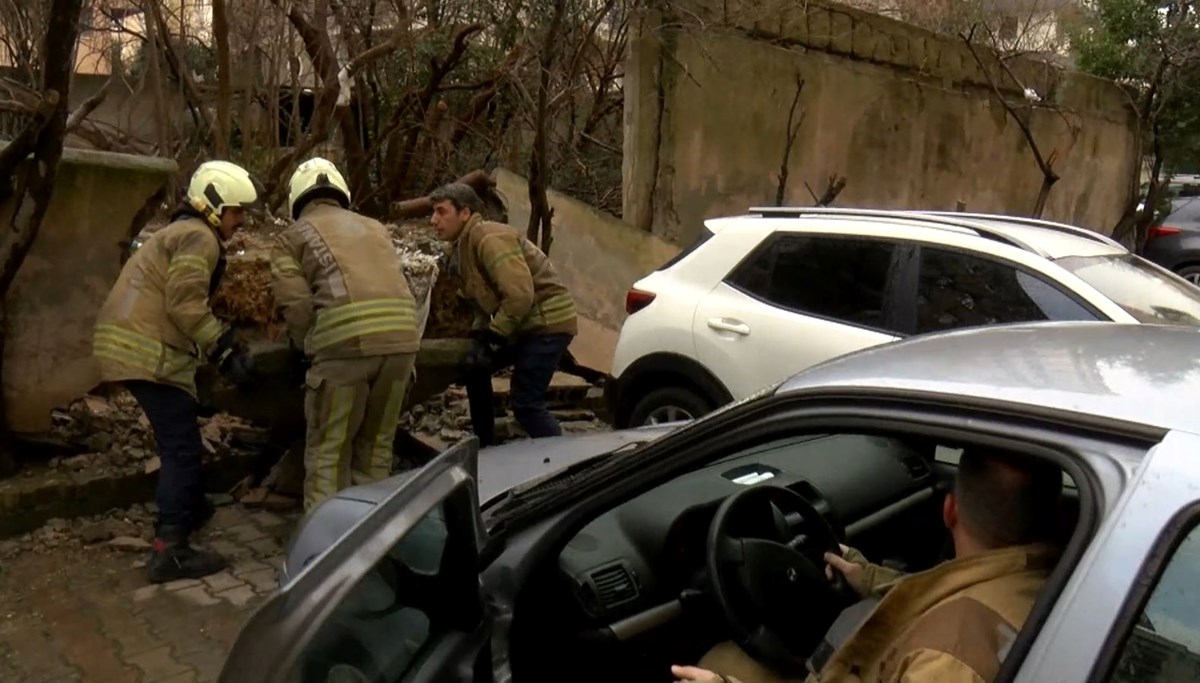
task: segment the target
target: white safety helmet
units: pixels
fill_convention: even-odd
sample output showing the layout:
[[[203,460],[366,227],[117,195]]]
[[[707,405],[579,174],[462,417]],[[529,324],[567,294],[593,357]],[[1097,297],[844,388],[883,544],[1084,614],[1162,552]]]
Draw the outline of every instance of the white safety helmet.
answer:
[[[214,226],[219,225],[222,211],[227,207],[240,207],[252,210],[260,204],[262,192],[260,184],[243,168],[227,161],[209,161],[200,165],[190,179],[186,197],[189,204],[198,211]]]
[[[320,192],[322,196],[334,199],[340,203],[343,208],[349,208],[351,197],[349,187],[344,178],[333,163],[321,157],[314,157],[301,164],[291,177],[289,184],[289,210],[294,220],[298,217],[304,203],[314,192]]]

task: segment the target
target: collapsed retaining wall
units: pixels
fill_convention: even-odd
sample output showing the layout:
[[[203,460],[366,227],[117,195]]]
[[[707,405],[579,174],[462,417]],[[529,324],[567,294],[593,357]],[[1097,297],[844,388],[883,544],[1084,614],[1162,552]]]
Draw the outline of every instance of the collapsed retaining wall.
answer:
[[[67,148],[59,165],[51,202],[39,232],[7,297],[9,316],[4,356],[3,390],[9,423],[16,432],[42,432],[49,429],[52,409],[65,404],[93,388],[98,380],[98,373],[90,352],[95,316],[120,272],[123,244],[133,236],[135,216],[178,169],[172,160]],[[19,197],[13,196],[0,203],[0,225],[8,226]]]

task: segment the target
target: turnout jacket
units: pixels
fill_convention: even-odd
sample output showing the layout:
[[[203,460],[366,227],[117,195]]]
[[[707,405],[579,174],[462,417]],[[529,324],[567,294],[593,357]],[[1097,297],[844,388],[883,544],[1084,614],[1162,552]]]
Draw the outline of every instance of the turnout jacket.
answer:
[[[330,200],[315,200],[307,205],[296,222],[277,236],[271,259],[272,289],[277,308],[282,308],[292,342],[316,362],[401,353],[414,353],[419,349],[415,305],[395,247],[385,227],[377,221],[345,209]]]
[[[451,254],[451,270],[460,274],[463,281],[463,294],[486,316],[488,329],[504,338],[519,336],[563,333],[573,335],[578,332],[575,303],[570,293],[562,283],[552,263],[542,251],[512,228],[499,223],[484,221],[480,215],[471,217],[456,241]]]
[[[145,380],[176,386],[196,397],[195,371],[225,330],[211,310],[209,299],[216,289],[224,270],[224,248],[214,229],[201,218],[186,216],[176,220],[153,235],[129,258],[98,314],[93,340],[93,355],[98,362],[102,382]]]
[[[1059,550],[1047,545],[1035,544],[992,551],[949,561],[922,572],[905,576],[871,563],[854,550],[845,559],[865,566],[865,585],[855,587],[883,598],[855,634],[833,654],[818,674],[808,676],[805,683],[844,683],[849,682],[916,683],[922,682],[985,683],[993,680],[1059,556]],[[725,679],[737,683],[732,676]]]

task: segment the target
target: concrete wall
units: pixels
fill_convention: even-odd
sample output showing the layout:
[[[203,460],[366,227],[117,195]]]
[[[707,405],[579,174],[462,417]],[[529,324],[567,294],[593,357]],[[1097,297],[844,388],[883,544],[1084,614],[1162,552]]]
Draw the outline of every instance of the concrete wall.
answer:
[[[580,333],[572,343],[572,353],[581,364],[605,372],[610,371],[613,352],[620,329],[626,317],[624,307],[625,295],[634,282],[652,272],[676,254],[678,248],[636,229],[619,219],[553,190],[548,190],[548,200],[554,212],[550,257],[563,280],[574,296],[580,316]],[[527,179],[501,167],[492,173],[497,183],[497,190],[507,207],[509,224],[525,230],[528,225],[530,210]]]
[[[953,209],[960,199],[971,210],[1029,214],[1037,196],[1042,176],[1017,125],[997,101],[985,75],[962,42],[843,6],[770,0],[745,8],[735,1],[691,0],[684,21],[647,11],[631,35],[625,87],[624,219],[671,241],[690,240],[706,218],[743,212],[752,205],[773,204],[797,76],[805,80],[799,107],[805,115],[788,163],[790,179],[785,204],[812,205],[805,181],[820,195],[831,172],[848,178],[835,206]],[[1055,168],[1062,178],[1053,189],[1044,216],[1107,232],[1119,217],[1135,168],[1134,117],[1127,97],[1113,84],[1076,73],[1062,73],[1045,64],[1015,59],[1011,66],[1018,78],[1062,111],[1034,110],[1030,125],[1044,153],[1057,152]],[[993,62],[988,70],[1010,98],[1020,100],[1021,93]]]
[[[130,238],[133,217],[177,169],[174,161],[83,150],[67,149],[60,165],[50,205],[39,232],[7,298],[10,320],[3,360],[3,390],[10,425],[18,432],[42,432],[50,427],[51,410],[87,392],[98,383],[98,372],[91,354],[91,339],[95,316],[120,272],[121,242]],[[8,226],[17,201],[15,197],[0,204],[0,225]]]

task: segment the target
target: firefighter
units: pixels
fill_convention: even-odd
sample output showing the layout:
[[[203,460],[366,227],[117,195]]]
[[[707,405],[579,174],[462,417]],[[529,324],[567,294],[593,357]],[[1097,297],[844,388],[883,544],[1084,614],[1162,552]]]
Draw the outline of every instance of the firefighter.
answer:
[[[349,210],[351,194],[342,174],[326,159],[313,158],[300,165],[289,182],[289,208],[295,223],[279,235],[272,256],[272,288],[276,304],[282,308],[293,347],[311,362],[306,374],[306,422],[304,505],[306,513],[342,488],[382,479],[391,473],[395,432],[419,347],[415,306],[396,250],[383,224]]]
[[[189,537],[212,517],[213,507],[204,494],[201,479],[202,443],[197,420],[199,409],[195,380],[198,364],[209,361],[241,383],[248,365],[231,328],[220,323],[209,306],[225,268],[225,243],[245,221],[247,209],[259,202],[260,188],[246,170],[230,162],[212,161],[200,165],[190,179],[184,201],[171,216],[171,223],[150,237],[125,263],[117,282],[98,314],[92,347],[104,383],[121,383],[136,399],[154,429],[160,460],[156,497],[158,512],[154,545],[147,567],[149,581],[157,583],[184,578],[199,578],[222,570],[227,564],[222,556],[191,547]]]
[[[578,329],[573,297],[560,280],[552,263],[541,250],[511,227],[482,219],[482,201],[469,185],[452,182],[429,195],[435,209],[432,219],[440,238],[453,243],[449,268],[461,276],[464,296],[471,300],[479,313],[474,326],[472,349],[467,358],[464,376],[473,429],[483,447],[495,442],[495,431],[491,374],[512,364],[510,403],[515,419],[532,439],[560,435],[561,427],[546,407],[546,395],[553,376]]]

